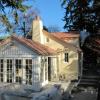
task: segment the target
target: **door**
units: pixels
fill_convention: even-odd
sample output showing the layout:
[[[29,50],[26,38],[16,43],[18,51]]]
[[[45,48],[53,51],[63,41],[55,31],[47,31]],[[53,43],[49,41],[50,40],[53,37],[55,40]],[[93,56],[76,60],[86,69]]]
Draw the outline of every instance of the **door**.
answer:
[[[22,78],[23,76],[22,73],[23,75],[22,71],[23,73],[22,69],[23,71],[22,66],[22,60],[20,59],[15,59],[15,75],[16,83],[22,83]]]
[[[57,80],[57,58],[55,57],[48,57],[48,80],[51,81],[52,80],[53,82],[56,78]]]

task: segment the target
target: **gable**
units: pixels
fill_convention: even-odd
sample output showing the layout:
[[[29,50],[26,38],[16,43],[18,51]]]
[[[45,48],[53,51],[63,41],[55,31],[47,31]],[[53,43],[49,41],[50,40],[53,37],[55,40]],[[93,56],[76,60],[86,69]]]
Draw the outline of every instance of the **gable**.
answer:
[[[38,54],[26,46],[21,44],[21,43],[15,40],[10,41],[8,44],[6,44],[0,47],[0,57],[33,57],[37,55],[38,55]]]
[[[65,48],[63,47],[65,46],[60,43],[50,38],[49,37],[49,42],[46,42],[45,45],[49,46],[54,49],[57,50],[59,48]]]

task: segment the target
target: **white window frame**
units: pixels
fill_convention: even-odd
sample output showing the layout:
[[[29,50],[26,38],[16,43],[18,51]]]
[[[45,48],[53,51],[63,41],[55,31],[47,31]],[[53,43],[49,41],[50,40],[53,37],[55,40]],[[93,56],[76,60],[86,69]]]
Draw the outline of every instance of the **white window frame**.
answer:
[[[16,82],[16,67],[15,63],[16,65],[16,60],[21,60],[21,62],[22,68],[21,66],[22,72],[22,79],[21,84],[31,85],[33,85],[33,79],[32,81],[33,77],[33,59],[31,58],[8,58],[10,57],[6,58],[3,58],[1,56],[0,61],[2,58],[3,61],[3,73],[2,71],[3,77],[3,81],[2,82],[13,83],[18,83],[20,82]],[[26,70],[26,60],[32,60],[31,69],[32,67],[31,72],[32,70],[31,75],[31,83],[29,83],[29,80],[27,84],[26,84],[26,80],[27,82],[26,78],[27,80],[26,73],[27,75]],[[8,62],[10,63],[7,63],[7,61],[8,59],[9,61]],[[8,67],[8,71],[7,70],[7,65]],[[7,75],[7,72],[9,73]],[[10,62],[11,59],[11,63]],[[11,64],[11,66],[9,65]],[[29,65],[30,67],[30,64]],[[9,77],[8,75],[9,74]],[[1,82],[1,79],[0,81]]]

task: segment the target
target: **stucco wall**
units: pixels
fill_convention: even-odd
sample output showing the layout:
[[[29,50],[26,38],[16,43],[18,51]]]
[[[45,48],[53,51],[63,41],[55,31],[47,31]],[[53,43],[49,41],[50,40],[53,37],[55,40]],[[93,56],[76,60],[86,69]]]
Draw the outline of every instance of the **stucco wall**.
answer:
[[[68,79],[73,80],[78,78],[78,66],[79,68],[78,61],[78,55],[77,50],[73,49],[75,48],[71,48],[69,47],[65,48],[64,45],[60,44],[57,42],[53,40],[49,39],[49,42],[46,42],[46,46],[47,45],[52,48],[58,51],[58,69],[59,67],[58,72],[59,70],[58,74],[58,78],[61,80],[70,80]],[[68,53],[69,58],[69,62],[64,62],[64,54],[65,52]],[[75,39],[75,43],[74,40],[69,41],[69,43],[72,43],[73,45],[73,43],[78,46],[79,45],[78,40],[79,39]]]
[[[60,48],[63,49],[64,49],[64,46],[63,45],[58,43],[57,41],[50,39],[49,38],[49,42],[46,42],[45,40],[45,45],[50,46],[48,47],[52,48],[56,50]],[[46,37],[45,36],[45,38],[46,38]]]
[[[64,62],[64,52],[62,52],[59,56],[59,78],[62,80],[71,80],[79,78],[78,77],[78,53],[76,52],[71,51],[73,50],[70,50],[66,51],[68,54],[69,58],[69,62]]]
[[[72,38],[68,40],[65,39],[65,42],[70,43],[78,47],[79,47],[79,38]]]

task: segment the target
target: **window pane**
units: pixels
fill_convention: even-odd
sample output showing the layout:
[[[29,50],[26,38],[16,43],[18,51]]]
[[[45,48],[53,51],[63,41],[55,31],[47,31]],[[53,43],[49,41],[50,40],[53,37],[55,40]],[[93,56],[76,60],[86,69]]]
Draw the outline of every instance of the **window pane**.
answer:
[[[19,64],[21,64],[21,60],[19,60]]]
[[[26,64],[28,64],[28,60],[26,60]]]
[[[1,72],[3,72],[3,69],[1,69]]]
[[[18,65],[18,60],[16,60],[16,64]]]
[[[3,64],[2,62],[0,67],[3,68]]]
[[[29,60],[29,64],[32,64],[32,60]]]
[[[68,53],[65,53],[64,57],[66,58],[64,58],[65,62],[69,62],[69,60]]]
[[[12,65],[12,60],[10,60],[10,64]]]
[[[3,67],[3,61],[5,60],[1,59],[0,60],[0,82],[3,82],[3,69],[4,65]]]
[[[7,60],[7,63],[9,63],[9,60]]]
[[[1,63],[3,63],[3,59],[1,59]]]
[[[16,82],[18,83],[22,83],[22,60],[20,59],[16,59],[15,61],[16,73]]]
[[[7,59],[7,81],[8,83],[12,83],[12,82],[13,78],[12,80],[13,76],[12,63],[12,59]]]
[[[32,85],[32,59],[26,59],[26,84],[28,84]]]

